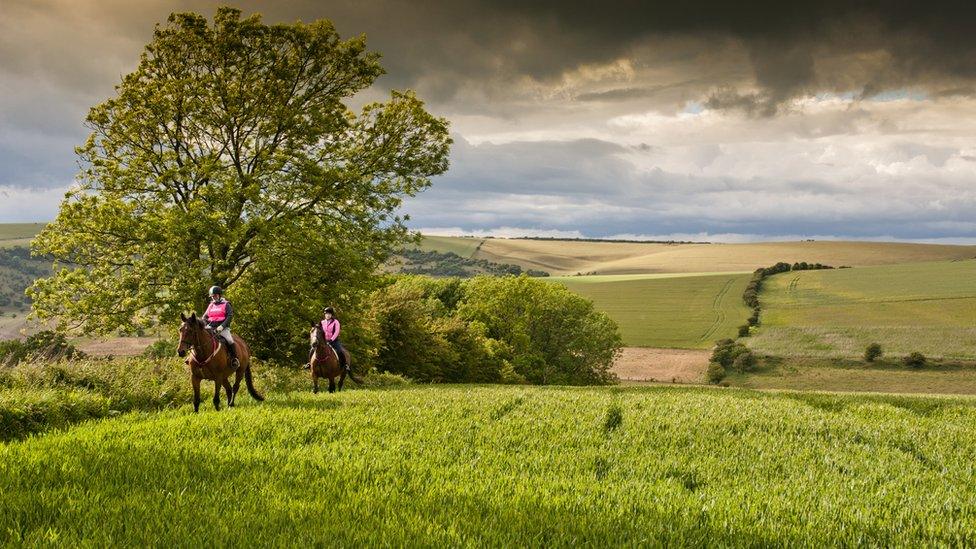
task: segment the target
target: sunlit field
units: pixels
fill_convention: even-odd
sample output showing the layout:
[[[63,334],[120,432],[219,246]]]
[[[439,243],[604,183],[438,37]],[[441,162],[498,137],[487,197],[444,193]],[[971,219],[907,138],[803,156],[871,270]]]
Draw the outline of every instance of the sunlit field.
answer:
[[[766,394],[740,390],[651,388],[634,389],[443,386],[349,392],[333,395],[279,394],[258,405],[245,398],[236,410],[192,414],[188,406],[156,413],[134,413],[0,446],[0,529],[8,543],[56,545],[432,545],[553,546],[670,544],[691,545],[970,545],[976,542],[976,490],[972,465],[976,460],[976,405],[971,399],[846,396],[823,394]]]
[[[750,346],[762,352],[782,356],[859,357],[870,342],[880,343],[888,355],[903,355],[916,351],[935,357],[973,359],[976,355],[976,261],[955,261],[872,267],[839,270],[791,272],[773,276],[766,281],[760,299],[762,303],[762,323],[756,335],[747,341]]]
[[[715,340],[735,336],[737,326],[743,324],[750,313],[741,298],[750,275],[741,273],[697,275],[633,275],[566,277],[555,277],[550,280],[559,283],[593,301],[595,308],[606,313],[618,323],[625,345],[634,346],[697,349],[711,348]]]

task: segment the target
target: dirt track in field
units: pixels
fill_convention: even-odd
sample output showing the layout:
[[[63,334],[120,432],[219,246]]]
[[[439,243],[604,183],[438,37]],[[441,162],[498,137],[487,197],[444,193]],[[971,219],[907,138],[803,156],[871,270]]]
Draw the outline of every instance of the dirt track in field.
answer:
[[[670,383],[702,383],[711,351],[631,347],[625,347],[612,368],[622,381],[652,381]]]
[[[111,338],[98,339],[80,342],[76,344],[77,348],[89,355],[98,357],[103,356],[136,356],[142,354],[149,345],[159,339],[155,337],[113,337]]]

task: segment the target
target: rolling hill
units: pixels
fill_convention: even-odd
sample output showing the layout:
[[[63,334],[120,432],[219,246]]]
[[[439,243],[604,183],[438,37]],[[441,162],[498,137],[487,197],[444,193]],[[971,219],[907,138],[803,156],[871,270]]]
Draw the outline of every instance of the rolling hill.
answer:
[[[578,277],[553,277],[546,279],[562,284],[571,290],[592,300],[596,309],[606,313],[618,323],[625,345],[632,346],[690,349],[707,349],[712,347],[715,340],[735,336],[736,330],[750,314],[741,297],[750,277],[749,273],[717,273],[701,274],[684,274],[582,276]]]
[[[836,266],[867,266],[932,261],[967,259],[976,258],[976,246],[867,242],[821,241],[779,242],[740,244],[665,244],[659,243],[513,239],[493,238],[484,240],[453,237],[425,237],[423,245],[430,249],[458,252],[459,248],[473,257],[500,263],[513,263],[522,267],[543,270],[553,275],[594,274],[620,274],[751,271],[780,261],[820,263]]]
[[[780,274],[767,279],[760,297],[763,308],[760,326],[755,336],[748,339],[748,344],[759,351],[780,356],[797,356],[851,358],[860,357],[869,343],[879,342],[887,353],[897,355],[918,351],[932,357],[973,359],[976,355],[976,260],[947,262],[931,262],[825,271],[805,271]]]

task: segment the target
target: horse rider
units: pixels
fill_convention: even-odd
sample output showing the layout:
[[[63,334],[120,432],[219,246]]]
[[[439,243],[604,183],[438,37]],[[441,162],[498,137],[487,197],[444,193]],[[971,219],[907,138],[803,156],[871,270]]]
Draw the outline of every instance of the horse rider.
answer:
[[[341,368],[345,369],[346,373],[351,371],[350,366],[346,360],[343,347],[339,339],[339,335],[341,330],[341,325],[338,319],[335,315],[335,311],[333,307],[329,306],[324,309],[321,325],[326,341],[336,354]],[[312,355],[313,349],[310,353],[310,362]]]
[[[211,300],[202,318],[207,324],[226,345],[227,350],[231,358],[231,369],[236,370],[240,365],[236,351],[236,344],[231,333],[230,326],[233,314],[233,310],[230,303],[223,296],[223,291],[220,287],[215,285],[209,289],[209,293]]]

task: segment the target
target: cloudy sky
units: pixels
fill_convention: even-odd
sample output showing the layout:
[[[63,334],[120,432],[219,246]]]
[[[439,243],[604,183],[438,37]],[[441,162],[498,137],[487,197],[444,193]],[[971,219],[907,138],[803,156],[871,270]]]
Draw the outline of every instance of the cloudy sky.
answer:
[[[414,88],[432,111],[451,120],[455,141],[451,170],[405,207],[415,228],[446,234],[550,235],[737,240],[824,237],[976,242],[976,10],[971,2],[820,2],[478,1],[333,0],[235,3],[247,13],[259,12],[272,22],[330,18],[345,37],[365,33],[371,49],[381,53],[387,73],[364,99],[382,98],[390,88]],[[82,121],[89,107],[111,96],[122,75],[134,69],[153,28],[174,11],[195,11],[212,16],[218,2],[190,0],[1,0],[0,5],[0,222],[50,220],[77,169],[73,149],[87,137]]]

